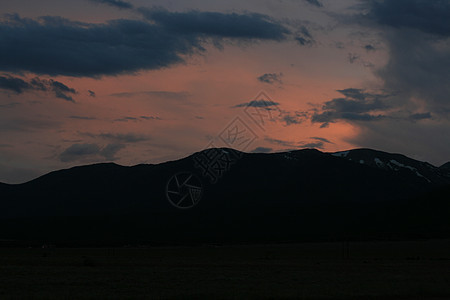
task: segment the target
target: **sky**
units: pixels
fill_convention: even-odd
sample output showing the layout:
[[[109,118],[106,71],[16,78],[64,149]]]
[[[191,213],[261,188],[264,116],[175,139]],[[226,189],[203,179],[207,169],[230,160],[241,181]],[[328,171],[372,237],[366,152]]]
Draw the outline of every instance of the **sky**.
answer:
[[[450,160],[450,0],[249,0],[245,1],[181,0],[18,0],[0,2],[0,183],[22,183],[54,170],[85,164],[112,162],[123,165],[152,164],[178,159],[209,147],[230,147],[247,152],[275,152],[309,148],[332,152],[356,148],[369,148],[402,154],[439,166]]]

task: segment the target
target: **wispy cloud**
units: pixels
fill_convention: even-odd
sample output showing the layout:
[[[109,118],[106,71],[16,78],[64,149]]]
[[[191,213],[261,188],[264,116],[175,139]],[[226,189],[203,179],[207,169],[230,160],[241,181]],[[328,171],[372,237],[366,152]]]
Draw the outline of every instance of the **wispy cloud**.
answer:
[[[258,77],[258,81],[269,84],[276,84],[276,83],[280,84],[284,83],[282,81],[283,73],[279,72],[281,73],[266,73]]]
[[[0,76],[0,89],[7,90],[19,94],[21,94],[27,91],[42,91],[46,92],[50,91],[58,98],[73,102],[75,101],[69,94],[73,95],[78,93],[75,89],[69,87],[61,82],[51,79],[40,79],[38,76],[30,80],[23,79],[18,77],[14,77],[10,75]]]
[[[334,143],[325,138],[321,137],[311,137],[311,139],[317,140],[325,143],[334,144]]]
[[[134,6],[130,3],[126,1],[120,0],[88,0],[95,3],[97,3],[104,4],[121,9],[132,9]]]
[[[96,144],[82,143],[84,144],[74,144],[65,149],[59,156],[59,159],[63,162],[83,161],[91,159],[96,159],[97,157],[101,157],[105,160],[109,160],[112,161],[118,159],[114,156],[122,149],[125,148],[125,145],[119,144],[114,143],[108,144],[102,147]]]
[[[232,107],[234,108],[249,107],[268,108],[279,105],[279,103],[271,100],[251,100],[253,101],[241,103],[234,106]]]
[[[137,96],[151,96],[163,99],[181,100],[185,100],[186,98],[190,97],[190,93],[183,91],[179,92],[171,91],[139,91],[137,92],[123,92],[110,94],[110,96],[121,98],[129,98]]]
[[[254,153],[269,153],[273,151],[273,149],[268,147],[257,147],[251,151],[249,152]]]
[[[314,6],[319,7],[323,7],[323,4],[317,0],[305,0],[306,2]]]
[[[68,117],[72,119],[83,120],[97,120],[97,118],[93,117],[82,116],[72,115],[73,116]]]
[[[87,136],[92,138],[95,139],[100,139],[98,138],[104,139],[118,143],[136,143],[150,140],[150,137],[145,135],[133,133],[99,133],[97,134],[85,132],[80,132],[79,134],[83,136]]]

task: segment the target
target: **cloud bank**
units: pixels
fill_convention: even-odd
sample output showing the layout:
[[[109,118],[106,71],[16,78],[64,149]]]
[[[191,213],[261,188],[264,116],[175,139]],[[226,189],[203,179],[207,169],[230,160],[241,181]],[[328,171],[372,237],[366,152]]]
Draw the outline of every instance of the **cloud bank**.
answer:
[[[16,14],[6,16],[0,23],[0,70],[8,72],[29,72],[54,76],[61,75],[81,77],[93,77],[137,72],[143,70],[156,70],[185,62],[191,54],[206,52],[204,46],[208,38],[212,38],[219,42],[225,39],[254,41],[261,40],[269,40],[280,41],[285,39],[290,32],[286,27],[265,15],[248,13],[244,14],[191,11],[187,12],[171,12],[160,9],[140,9],[146,20],[133,20],[119,19],[100,24],[77,22],[60,17],[41,17],[37,19],[23,18]]]

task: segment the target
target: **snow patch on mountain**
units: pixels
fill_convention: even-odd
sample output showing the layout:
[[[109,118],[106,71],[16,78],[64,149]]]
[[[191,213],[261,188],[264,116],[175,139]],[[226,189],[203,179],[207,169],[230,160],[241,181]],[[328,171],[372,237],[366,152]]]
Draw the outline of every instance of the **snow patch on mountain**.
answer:
[[[343,152],[338,152],[331,154],[334,156],[338,157],[342,157],[344,158],[348,156],[349,152],[350,151],[341,151]]]
[[[286,153],[283,155],[284,160],[285,159],[290,160],[298,160],[298,158],[294,157],[292,153],[290,152]]]
[[[411,166],[405,165],[393,159],[389,160],[390,161],[386,163],[382,161],[382,160],[378,158],[374,158],[374,161],[377,166],[384,169],[388,168],[395,171],[399,171],[401,168],[408,169],[415,173],[416,175],[417,176],[422,178],[431,183],[431,181],[420,173],[419,173],[417,169]]]
[[[384,168],[385,166],[384,162],[382,161],[378,158],[374,158],[374,160],[375,164],[379,167]]]
[[[420,174],[416,168],[410,166],[404,165],[399,162],[395,160],[390,160],[390,162],[400,167],[409,169],[414,172],[415,172],[416,175],[423,178],[429,182],[431,182],[430,180],[421,174]]]
[[[407,168],[413,171],[416,171],[417,169],[413,167],[405,165],[397,161],[392,159],[393,160],[390,160],[391,163],[399,167],[406,168]]]

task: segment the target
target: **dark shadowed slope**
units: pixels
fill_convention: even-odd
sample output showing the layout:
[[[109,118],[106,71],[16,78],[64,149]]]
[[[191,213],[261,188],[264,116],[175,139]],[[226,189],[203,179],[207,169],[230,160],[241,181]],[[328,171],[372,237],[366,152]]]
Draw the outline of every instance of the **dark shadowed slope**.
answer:
[[[448,162],[446,163],[439,167],[439,168],[443,173],[447,175],[447,177],[450,177],[450,162]]]
[[[446,163],[439,167],[442,169],[450,169],[450,162],[448,162]]]
[[[0,219],[4,238],[98,243],[121,242],[219,242],[286,241],[320,239],[399,237],[422,236],[443,236],[450,232],[447,220],[430,226],[429,221],[434,212],[449,208],[447,202],[441,200],[449,191],[444,189],[450,182],[440,168],[399,155],[364,149],[331,154],[311,149],[271,154],[248,154],[229,149],[209,149],[180,160],[156,165],[143,165],[125,167],[114,164],[99,164],[56,171],[24,184],[1,186]],[[198,204],[189,209],[178,209],[167,200],[168,181],[181,171],[195,174],[202,186],[202,196]],[[178,192],[190,194],[200,191],[185,187]],[[440,192],[429,201],[427,194]]]

